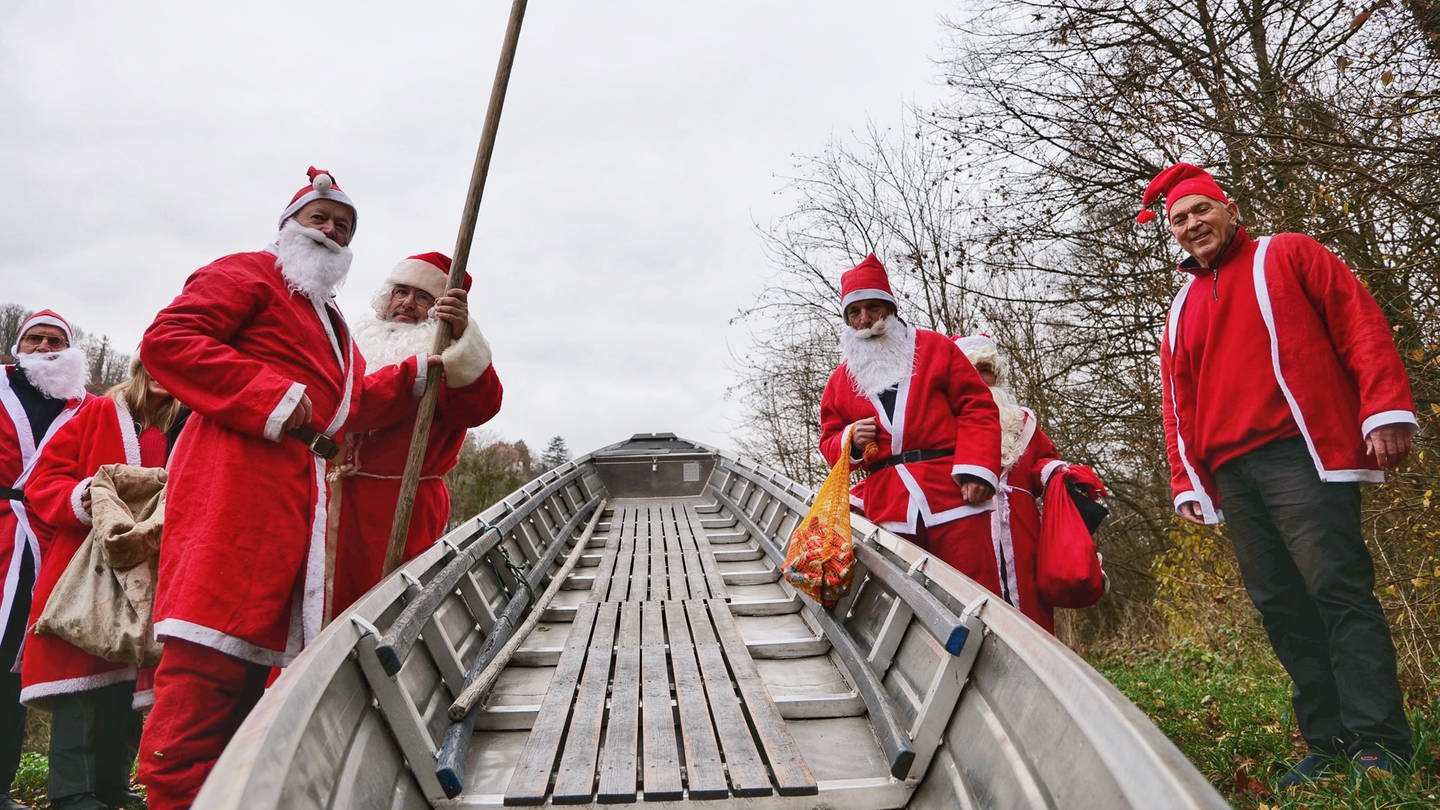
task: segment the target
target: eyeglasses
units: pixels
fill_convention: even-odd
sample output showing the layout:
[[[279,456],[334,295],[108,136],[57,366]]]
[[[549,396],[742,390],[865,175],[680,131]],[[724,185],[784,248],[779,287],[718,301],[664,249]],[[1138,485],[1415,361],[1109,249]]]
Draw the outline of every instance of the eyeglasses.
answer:
[[[391,296],[392,300],[400,301],[410,297],[421,309],[427,310],[433,306],[435,302],[435,298],[428,293],[419,289],[411,287],[397,285],[392,291]]]
[[[53,347],[57,349],[65,349],[68,345],[68,340],[62,335],[27,334],[19,340],[21,345],[30,348]]]

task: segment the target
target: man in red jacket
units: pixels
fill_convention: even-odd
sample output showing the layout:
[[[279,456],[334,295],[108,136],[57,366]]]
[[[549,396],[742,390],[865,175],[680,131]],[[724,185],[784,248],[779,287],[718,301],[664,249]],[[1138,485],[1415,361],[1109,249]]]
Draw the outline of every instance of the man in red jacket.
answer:
[[[327,172],[310,168],[309,179],[281,213],[278,240],[267,249],[224,256],[192,274],[175,300],[159,313],[144,335],[139,354],[153,378],[194,411],[172,453],[154,611],[156,636],[166,643],[155,677],[153,710],[142,735],[139,772],[152,810],[189,806],[226,743],[261,695],[272,667],[286,666],[322,629],[326,588],[327,469],[351,414],[394,407],[409,394],[418,373],[415,359],[394,367],[386,386],[365,376],[364,364],[332,295],[349,272],[356,206]]]
[[[0,480],[4,495],[0,502],[0,571],[4,571],[0,602],[0,712],[0,810],[25,807],[11,798],[8,790],[19,766],[26,712],[19,703],[21,684],[16,665],[20,656],[40,554],[37,528],[24,491],[39,453],[59,429],[74,416],[88,396],[85,390],[89,368],[84,349],[73,345],[73,332],[67,321],[52,310],[41,310],[24,319],[10,351],[17,363],[0,368]]]
[[[451,259],[437,252],[409,257],[394,267],[373,302],[375,317],[361,318],[355,327],[355,339],[370,368],[387,367],[418,355],[428,356],[440,321],[450,324],[453,341],[442,354],[443,370],[434,417],[426,447],[402,560],[409,561],[430,546],[443,532],[450,513],[450,497],[443,476],[456,466],[468,430],[493,418],[501,406],[502,386],[491,363],[491,348],[469,315],[467,299],[472,280],[467,272],[461,288],[447,290]],[[413,404],[407,409],[398,408],[366,414],[350,426],[346,464],[340,469],[340,517],[335,566],[334,614],[340,613],[379,581],[418,409]]]
[[[1416,420],[1405,370],[1380,308],[1346,265],[1310,237],[1289,232],[1253,240],[1240,223],[1238,209],[1204,170],[1181,162],[1160,173],[1144,192],[1143,207],[1164,195],[1170,232],[1189,256],[1178,268],[1192,276],[1175,296],[1160,345],[1164,416],[1175,506],[1182,518],[1198,524],[1226,522],[1246,589],[1260,612],[1273,648],[1295,683],[1293,706],[1309,751],[1280,781],[1286,786],[1304,783],[1338,767],[1348,755],[1358,769],[1390,771],[1413,754],[1389,627],[1374,594],[1373,565],[1361,533],[1359,483],[1383,481],[1381,469],[1398,467],[1408,453]],[[1137,221],[1154,219],[1143,210]]]
[[[829,378],[821,400],[821,452],[832,466],[838,459],[846,431],[852,435],[852,458],[869,476],[852,490],[852,498],[870,520],[911,540],[998,595],[1002,589],[998,565],[989,536],[989,515],[1001,471],[999,414],[988,387],[965,356],[947,336],[911,326],[900,319],[884,267],[873,254],[841,276],[843,362]],[[872,444],[877,448],[864,460],[865,449]]]

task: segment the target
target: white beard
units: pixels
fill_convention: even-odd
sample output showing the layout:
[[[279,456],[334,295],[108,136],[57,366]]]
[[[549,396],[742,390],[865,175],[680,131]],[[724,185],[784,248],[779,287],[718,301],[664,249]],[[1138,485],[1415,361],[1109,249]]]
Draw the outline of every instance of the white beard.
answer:
[[[23,353],[16,356],[17,362],[32,385],[42,394],[53,399],[67,400],[81,396],[89,379],[89,362],[84,350],[78,347],[72,347],[61,351],[45,353]]]
[[[364,319],[352,327],[354,340],[365,359],[367,367],[374,368],[401,363],[408,358],[431,353],[439,321],[430,319],[414,324],[381,320],[377,317]]]
[[[276,248],[279,266],[289,288],[313,298],[327,298],[333,296],[348,274],[353,255],[349,247],[340,245],[317,230],[302,226],[291,218],[283,226],[277,239]]]
[[[855,391],[863,396],[874,396],[907,378],[913,370],[915,346],[915,330],[899,320],[897,316],[890,315],[870,329],[858,330],[847,327],[842,329],[841,344],[842,354]]]
[[[1008,388],[998,385],[990,388],[991,394],[998,408],[1001,432],[1001,461],[1002,469],[1008,469],[1016,462],[1025,449],[1021,444],[1025,427],[1026,415]]]

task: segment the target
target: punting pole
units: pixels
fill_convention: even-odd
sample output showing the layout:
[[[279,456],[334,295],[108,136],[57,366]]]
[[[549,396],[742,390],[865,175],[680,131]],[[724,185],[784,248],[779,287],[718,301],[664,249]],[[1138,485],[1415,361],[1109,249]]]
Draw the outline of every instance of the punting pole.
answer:
[[[501,50],[460,227],[455,246],[447,289],[462,286],[499,123],[527,0],[514,0]],[[400,565],[411,517],[423,458],[438,396],[437,374],[427,374],[424,394],[419,407],[403,475],[382,572],[387,576]],[[440,321],[431,354],[440,354],[452,340],[450,324]]]

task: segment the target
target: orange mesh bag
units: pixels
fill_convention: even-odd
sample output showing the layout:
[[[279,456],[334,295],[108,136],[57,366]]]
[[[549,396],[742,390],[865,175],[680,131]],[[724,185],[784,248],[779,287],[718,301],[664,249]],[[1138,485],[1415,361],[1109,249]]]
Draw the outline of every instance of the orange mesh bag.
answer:
[[[854,575],[854,553],[851,533],[849,496],[852,448],[848,428],[843,439],[839,458],[822,485],[808,512],[792,534],[783,565],[784,576],[796,588],[828,609],[832,607],[849,589]],[[867,457],[877,449],[873,443],[867,447]]]

